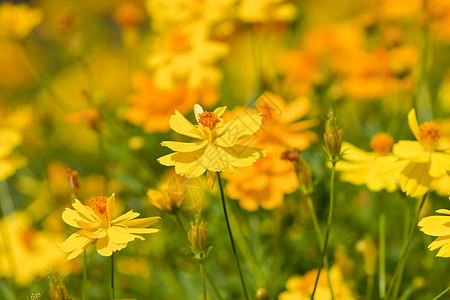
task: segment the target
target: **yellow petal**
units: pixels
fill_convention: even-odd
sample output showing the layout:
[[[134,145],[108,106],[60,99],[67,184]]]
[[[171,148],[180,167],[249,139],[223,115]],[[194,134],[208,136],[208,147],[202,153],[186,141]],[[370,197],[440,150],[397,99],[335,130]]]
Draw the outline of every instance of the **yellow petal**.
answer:
[[[267,152],[261,149],[250,147],[243,145],[237,144],[232,147],[227,148],[223,147],[217,147],[222,151],[227,154],[225,160],[229,162],[232,166],[237,167],[245,167],[250,165],[254,163],[258,159],[265,157],[267,154]]]
[[[115,193],[113,193],[107,200],[107,206],[106,204],[108,219],[109,223],[111,222],[111,218],[113,211],[115,199]]]
[[[98,240],[97,243],[97,251],[100,255],[105,256],[111,256],[113,252],[113,248],[110,241],[109,235],[108,235],[103,238]]]
[[[106,232],[105,228],[97,228],[99,229],[86,230],[88,229],[83,229],[79,231],[80,234],[89,238],[94,239],[99,239],[105,237],[107,233]]]
[[[191,138],[203,139],[203,137],[200,130],[187,120],[179,111],[175,110],[175,114],[170,117],[169,122],[170,127],[176,132],[186,136],[193,137]]]
[[[431,154],[431,164],[429,172],[430,176],[434,177],[438,177],[442,176],[446,174],[450,171],[450,154],[435,152]]]
[[[77,199],[75,199],[75,202],[71,205],[75,208],[74,209],[81,213],[84,217],[93,222],[100,222],[100,220],[96,213],[89,207],[84,205]]]
[[[114,224],[130,220],[136,218],[140,215],[139,213],[135,212],[132,210],[131,210],[126,213],[118,217],[111,221],[111,224]]]
[[[162,218],[158,217],[149,217],[145,218],[142,218],[130,220],[120,223],[122,225],[129,227],[147,227],[155,224]]]
[[[94,228],[98,226],[99,222],[90,220],[78,211],[68,208],[66,208],[64,212],[62,214],[62,218],[64,222],[71,226],[79,228],[86,228],[84,229]]]
[[[393,146],[393,153],[400,158],[405,159],[416,162],[428,162],[430,159],[430,152],[424,151],[422,146],[420,142],[412,141],[400,141]]]
[[[220,118],[226,110],[227,108],[227,106],[221,106],[223,107],[219,107],[215,109],[213,113],[219,117]]]
[[[208,170],[207,173],[207,183],[209,188],[212,189],[213,189],[215,184],[216,178],[216,172],[215,172]]]
[[[310,108],[310,103],[309,99],[303,96],[287,104],[285,111],[282,112],[281,117],[282,122],[287,123],[289,123],[297,120],[301,118],[306,115]]]
[[[262,117],[260,114],[255,114],[251,113],[237,118],[227,123],[221,128],[217,129],[217,137],[215,143],[223,147],[231,147],[235,145],[238,140],[248,136],[252,135],[261,127]]]
[[[436,239],[443,244],[444,244],[437,254],[435,255],[438,257],[450,257],[450,236],[446,236],[448,237],[440,237]],[[441,238],[447,238],[444,240],[438,240]],[[433,243],[429,245],[432,246],[432,245],[434,242]]]
[[[143,234],[147,234],[156,233],[160,232],[160,229],[152,228],[128,228],[125,230],[129,233]]]
[[[191,143],[182,142],[170,141],[162,141],[161,145],[169,148],[174,151],[185,152],[189,152],[196,151],[204,147],[208,142],[208,140],[204,139],[206,140],[203,140]]]
[[[419,133],[419,126],[418,124],[416,115],[415,110],[413,107],[408,114],[408,124],[411,130],[415,137],[418,141],[420,140],[418,135]]]
[[[0,157],[5,157],[11,154],[14,148],[18,145],[19,145],[22,139],[21,133],[15,130],[7,129],[1,129],[0,132],[0,141],[2,141],[0,144]]]
[[[85,249],[91,244],[96,241],[95,240],[80,234],[80,231],[77,231],[66,239],[63,243],[59,244],[58,247],[61,251],[66,252],[72,252],[66,259],[66,261],[70,260],[76,257]]]
[[[373,160],[375,157],[375,155],[362,150],[349,143],[345,142],[342,145],[343,158],[346,160],[353,161],[362,161]]]
[[[400,175],[400,183],[402,190],[407,195],[413,197],[418,197],[424,195],[429,189],[430,183],[432,178],[429,174],[429,163],[422,163],[410,162],[403,170]]]
[[[206,170],[205,164],[203,162],[203,155],[205,152],[207,147],[198,150],[193,152],[186,153],[180,152],[176,152],[159,158],[158,161],[162,164],[168,166],[175,166],[175,173],[179,174],[188,178],[198,177],[203,174]]]
[[[421,229],[425,234],[433,236],[443,236],[450,235],[450,216],[431,216],[423,218],[419,223],[418,226],[422,227]]]

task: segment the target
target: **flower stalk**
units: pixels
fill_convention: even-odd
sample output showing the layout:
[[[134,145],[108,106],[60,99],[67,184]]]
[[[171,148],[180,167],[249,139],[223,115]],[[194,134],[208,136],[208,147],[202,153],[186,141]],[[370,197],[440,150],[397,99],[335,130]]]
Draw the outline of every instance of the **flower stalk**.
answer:
[[[114,254],[111,254],[111,285],[111,299],[113,300],[115,299],[115,295],[114,278]]]
[[[245,282],[241,268],[236,248],[229,221],[226,204],[224,192],[220,174],[221,173],[217,172],[217,176],[219,184],[223,210],[228,232],[229,237],[231,245],[236,262],[240,277],[242,287],[244,294],[245,300],[249,300],[249,298]]]

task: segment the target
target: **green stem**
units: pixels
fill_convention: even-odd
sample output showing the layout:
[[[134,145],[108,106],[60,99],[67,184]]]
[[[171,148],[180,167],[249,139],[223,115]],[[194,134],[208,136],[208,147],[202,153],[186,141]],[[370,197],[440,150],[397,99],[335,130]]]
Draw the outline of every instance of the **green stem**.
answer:
[[[86,300],[87,288],[87,255],[86,250],[84,250],[83,257],[83,281],[82,296],[82,300]]]
[[[113,254],[111,254],[111,299],[113,300],[115,299],[115,295],[114,280],[114,261]]]
[[[385,261],[386,247],[386,224],[385,203],[383,195],[380,199],[380,203],[379,226],[379,291],[380,299],[386,299],[386,285],[385,281],[386,269]]]
[[[178,212],[178,209],[175,209],[174,211],[174,215],[176,219],[178,226],[182,229],[185,234],[185,237],[187,233],[182,222]]]
[[[436,300],[441,299],[449,290],[450,292],[450,286],[448,287],[442,292],[438,295],[431,300]]]
[[[374,285],[374,278],[375,278],[373,274],[372,274],[368,276],[368,279],[366,293],[366,298],[363,299],[367,300],[371,300],[372,298],[373,291]]]
[[[327,251],[330,231],[331,229],[332,218],[334,209],[334,190],[335,172],[335,168],[336,162],[333,161],[332,163],[330,183],[330,206],[327,224],[327,228],[325,238],[323,245],[322,255],[321,259],[320,264],[314,286],[313,291],[311,295],[311,300],[313,300],[317,287],[318,282],[320,275],[321,270],[324,264],[324,261],[327,260]],[[330,293],[333,295],[332,289],[330,285]]]
[[[203,296],[203,300],[207,300],[207,295],[206,286],[204,270],[203,262],[201,262],[199,263],[200,269],[201,278],[202,282]]]
[[[410,229],[406,240],[403,245],[401,254],[399,262],[396,267],[388,292],[388,299],[396,299],[398,294],[403,272],[410,243],[411,243],[415,229],[416,229],[416,224],[418,220],[420,212],[421,211],[427,197],[428,193],[426,193],[422,198],[418,204],[415,214],[414,219],[412,220]]]
[[[246,300],[249,300],[249,298],[241,268],[236,248],[229,221],[226,204],[224,192],[221,179],[220,174],[218,171],[217,174],[219,185],[222,203],[223,210],[226,223],[229,237],[233,252],[236,262],[239,273],[243,291]]]
[[[314,205],[312,201],[311,195],[306,195],[307,200],[307,204],[309,209],[313,224],[319,243],[320,251],[323,251],[322,235],[315,210]],[[324,264],[327,270],[327,278],[328,284],[331,294],[331,299],[333,300],[334,298],[334,294],[332,288],[331,279],[329,269],[328,259],[326,256],[325,259]]]

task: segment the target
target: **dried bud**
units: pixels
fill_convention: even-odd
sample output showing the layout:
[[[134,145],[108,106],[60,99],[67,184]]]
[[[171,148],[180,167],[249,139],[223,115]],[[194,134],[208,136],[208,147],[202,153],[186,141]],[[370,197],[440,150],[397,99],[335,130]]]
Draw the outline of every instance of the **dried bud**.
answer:
[[[64,170],[67,176],[71,187],[73,191],[75,196],[78,196],[78,193],[80,188],[80,184],[78,178],[78,172],[70,168],[68,168]]]
[[[263,288],[259,288],[256,292],[256,299],[259,300],[269,300],[270,298],[269,294],[267,290],[268,289]]]
[[[294,149],[292,150],[288,150],[284,151],[281,155],[281,159],[290,161],[294,163],[297,163],[301,158],[301,154],[299,150],[298,149]]]
[[[48,278],[50,282],[50,285],[49,296],[51,300],[70,300],[69,295],[66,287],[62,281],[61,278],[60,274],[56,271],[52,271],[48,273]]]
[[[188,233],[188,239],[191,245],[194,255],[196,259],[201,260],[205,259],[208,253],[208,249],[207,244],[208,233],[207,228],[203,221],[202,221],[198,224],[193,225],[191,229]]]
[[[336,119],[333,112],[331,110],[328,115],[328,119],[325,126],[324,138],[326,155],[327,155],[327,159],[334,163],[335,163],[341,159],[341,147],[343,139],[343,130],[338,127],[336,123]]]

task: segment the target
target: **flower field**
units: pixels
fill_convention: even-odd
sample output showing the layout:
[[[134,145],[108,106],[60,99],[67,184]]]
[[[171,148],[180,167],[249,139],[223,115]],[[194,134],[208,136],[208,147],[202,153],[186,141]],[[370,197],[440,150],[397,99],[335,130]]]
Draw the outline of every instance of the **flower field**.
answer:
[[[352,0],[348,1],[240,0],[37,0],[0,2],[0,299],[102,300],[107,299],[215,300],[242,299],[269,300],[395,300],[450,299],[450,0]]]

